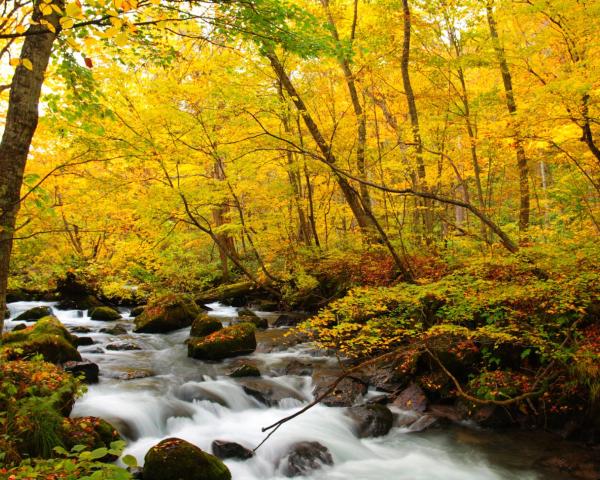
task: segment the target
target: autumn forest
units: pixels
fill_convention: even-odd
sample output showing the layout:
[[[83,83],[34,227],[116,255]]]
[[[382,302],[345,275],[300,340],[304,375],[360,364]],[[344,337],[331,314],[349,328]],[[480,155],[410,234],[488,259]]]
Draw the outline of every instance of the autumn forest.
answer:
[[[172,479],[213,480],[269,478],[453,478],[423,449],[422,439],[441,435],[453,445],[445,468],[464,479],[555,478],[599,479],[600,375],[600,2],[596,0],[1,0],[0,7],[0,334],[0,478]],[[158,433],[144,430],[150,424],[103,411],[101,395],[112,395],[114,411],[138,408],[131,384],[197,410],[204,401],[217,406],[218,427],[203,434],[175,428],[174,413]],[[523,464],[503,464],[479,445],[477,466],[492,465],[483,473],[456,460],[465,420],[483,428],[491,449],[501,434],[513,439]],[[349,459],[396,457],[400,447],[427,456],[427,475],[420,477],[415,465],[383,461],[366,473]],[[244,413],[246,433],[220,428],[239,411],[241,402],[259,402]],[[538,439],[540,452],[522,452],[518,434]],[[273,351],[300,357],[275,372]],[[313,438],[307,434],[326,416],[333,423]],[[336,444],[342,424],[352,432],[345,448]],[[225,392],[242,391],[235,407]],[[119,364],[136,369],[124,381]],[[194,381],[204,393],[188,395]],[[207,375],[217,384],[206,393]]]

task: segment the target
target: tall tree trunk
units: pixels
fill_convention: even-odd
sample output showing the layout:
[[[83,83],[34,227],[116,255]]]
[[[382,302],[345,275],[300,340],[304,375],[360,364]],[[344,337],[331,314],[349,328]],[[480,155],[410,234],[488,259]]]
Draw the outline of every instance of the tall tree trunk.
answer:
[[[316,123],[309,112],[303,100],[295,88],[277,56],[273,51],[265,54],[271,64],[272,68],[287,94],[292,100],[303,120],[308,130],[324,158],[328,164],[335,164],[337,160],[332,150],[330,145],[325,139]],[[376,241],[379,239],[378,230],[372,218],[363,207],[361,200],[356,192],[344,177],[334,173],[335,179],[361,230],[365,238]]]
[[[231,236],[226,233],[220,233],[216,234],[219,237],[220,241],[218,245],[222,270],[223,281],[229,281],[228,251],[232,255],[236,255],[234,240]],[[228,223],[227,216],[229,212],[229,205],[224,200],[221,204],[214,208],[212,212],[214,222],[216,227],[220,227]],[[215,150],[213,157],[214,157],[214,166],[213,177],[217,180],[222,181],[226,180],[223,161]]]
[[[411,32],[412,26],[411,15],[408,0],[402,0],[403,16],[403,40],[401,60],[400,66],[402,78],[408,109],[416,155],[418,188],[424,191],[428,191],[425,165],[423,155],[423,144],[420,129],[419,119],[414,92],[412,87],[409,68]],[[433,221],[432,202],[427,198],[422,199],[423,210],[422,215],[426,241],[431,241],[433,230]]]
[[[0,145],[0,217],[0,333],[3,329],[10,260],[15,224],[20,205],[20,193],[26,164],[33,136],[37,127],[39,115],[38,106],[41,90],[56,34],[38,23],[41,17],[38,0],[34,5],[32,19],[35,23],[30,26],[25,37],[20,56],[21,60],[29,60],[33,67],[31,71],[22,65],[16,68],[11,84],[8,108],[3,135]],[[60,29],[59,15],[54,12],[44,19],[51,23],[58,33]],[[54,0],[54,4],[62,9],[64,4],[63,0]]]
[[[519,227],[520,231],[524,231],[528,228],[530,220],[530,201],[528,160],[524,149],[522,137],[517,126],[513,121],[514,148],[516,153],[519,178],[519,195],[520,199],[519,212]],[[488,1],[486,8],[488,24],[493,45],[500,68],[505,92],[506,107],[511,117],[515,116],[517,111],[517,107],[514,95],[512,80],[505,53],[500,41],[496,23],[493,13],[493,6],[491,1]]]

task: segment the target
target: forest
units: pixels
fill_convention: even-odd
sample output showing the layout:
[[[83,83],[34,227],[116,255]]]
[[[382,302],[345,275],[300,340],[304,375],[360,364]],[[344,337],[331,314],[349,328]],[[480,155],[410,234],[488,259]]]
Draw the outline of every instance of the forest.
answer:
[[[600,479],[600,5],[593,0],[0,0],[0,479],[274,480],[289,477],[312,479]]]

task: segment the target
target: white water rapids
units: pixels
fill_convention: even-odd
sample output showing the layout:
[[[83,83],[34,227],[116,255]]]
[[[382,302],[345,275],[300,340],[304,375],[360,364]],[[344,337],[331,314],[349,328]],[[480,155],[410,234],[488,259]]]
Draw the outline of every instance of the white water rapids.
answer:
[[[115,322],[92,321],[83,311],[61,311],[54,308],[54,314],[69,328],[88,327],[92,332],[76,334],[91,337],[96,344],[79,348],[82,356],[100,365],[100,383],[89,387],[87,393],[76,402],[72,416],[99,416],[113,423],[128,440],[126,453],[134,455],[141,464],[148,449],[165,437],[180,437],[209,452],[212,441],[217,439],[237,442],[252,449],[266,436],[260,429],[290,414],[312,398],[311,376],[282,375],[285,365],[292,360],[304,360],[316,364],[325,364],[334,360],[316,356],[305,345],[281,352],[265,353],[268,348],[261,348],[261,334],[257,353],[243,358],[258,366],[266,381],[271,381],[296,398],[283,398],[276,407],[267,407],[245,393],[238,380],[228,377],[227,373],[241,363],[239,358],[217,363],[208,363],[188,358],[184,341],[190,332],[188,328],[169,334],[131,334],[132,323],[127,310],[122,310],[125,319]],[[374,439],[358,439],[354,433],[352,421],[344,414],[344,408],[316,407],[281,427],[258,451],[254,458],[244,461],[226,461],[234,480],[283,480],[280,461],[290,445],[299,441],[318,441],[330,449],[335,465],[314,472],[307,480],[505,480],[520,479],[527,480],[551,478],[533,469],[529,448],[537,448],[522,440],[466,428],[438,428],[420,433],[410,433],[396,426],[387,436]],[[55,304],[44,302],[19,302],[9,304],[11,316],[6,328],[12,329],[17,323],[12,320],[20,313],[35,306]],[[103,347],[115,341],[135,342],[143,349],[138,351],[110,351]],[[236,316],[236,308],[213,304],[211,313],[226,322]],[[125,325],[129,334],[116,336],[98,332],[102,328],[111,327],[118,323]],[[144,378],[122,379],[126,376]]]

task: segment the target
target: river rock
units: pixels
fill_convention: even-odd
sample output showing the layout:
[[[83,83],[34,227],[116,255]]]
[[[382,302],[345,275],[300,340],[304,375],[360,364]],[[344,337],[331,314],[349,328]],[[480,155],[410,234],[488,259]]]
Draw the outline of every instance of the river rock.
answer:
[[[355,404],[360,398],[367,393],[368,386],[363,382],[357,379],[351,377],[347,377],[342,380],[335,388],[332,392],[327,395],[322,401],[323,405],[339,407],[349,407]],[[313,396],[319,397],[326,392],[337,379],[337,375],[332,374],[331,372],[316,370],[313,374]]]
[[[98,365],[90,361],[86,360],[80,361],[68,361],[63,364],[63,369],[68,372],[76,376],[83,375],[84,381],[89,384],[98,383],[99,369]]]
[[[12,330],[14,332],[26,329],[27,327],[28,326],[24,323],[19,323],[14,326]]]
[[[230,458],[243,460],[251,458],[254,456],[254,452],[251,450],[239,444],[234,442],[230,442],[222,440],[216,440],[211,443],[211,448],[214,455],[221,459],[230,459]]]
[[[273,326],[278,328],[283,327],[294,327],[306,319],[306,315],[296,314],[297,315],[291,314],[282,314],[274,321]]]
[[[584,451],[558,452],[544,457],[536,461],[536,465],[544,468],[553,472],[568,476],[568,478],[583,480],[600,480],[600,453],[596,448],[596,451]]]
[[[115,336],[127,334],[127,330],[125,326],[121,324],[117,324],[110,327],[106,327],[99,330],[101,332],[99,333],[104,333]]]
[[[108,344],[105,348],[108,350],[117,351],[130,351],[143,350],[137,343],[133,342],[119,341],[121,342],[116,342]]]
[[[251,323],[255,325],[257,329],[265,329],[270,328],[267,319],[259,316],[254,312],[247,308],[243,308],[238,311],[238,315],[239,321],[243,322],[247,322]]]
[[[60,310],[89,310],[96,307],[100,307],[104,305],[99,299],[92,295],[83,295],[81,296],[76,296],[72,297],[64,298],[56,305],[56,308]]]
[[[183,296],[172,295],[159,298],[147,306],[142,314],[135,318],[135,332],[144,333],[165,333],[187,327],[189,327],[200,312],[199,309],[193,301]]]
[[[307,362],[294,359],[288,363],[285,367],[284,372],[286,375],[307,376],[312,375],[314,367],[312,363]]]
[[[145,456],[143,480],[230,480],[232,475],[220,459],[203,451],[194,445],[184,440],[176,438],[167,438],[151,448]]]
[[[89,346],[95,344],[95,342],[91,337],[85,336],[75,336],[76,342],[77,347],[84,346]]]
[[[200,313],[194,320],[191,327],[190,334],[191,337],[204,337],[222,329],[223,327],[222,323],[218,320],[214,318],[209,317],[206,313]]]
[[[92,308],[89,312],[90,317],[92,320],[105,321],[112,321],[117,320],[122,318],[118,311],[110,307],[103,306]]]
[[[392,427],[394,419],[391,411],[385,406],[378,404],[371,404],[369,405],[357,406],[349,408],[347,413],[354,421],[357,431],[357,436],[360,438],[377,437],[386,435]]]
[[[50,307],[46,306],[39,306],[30,309],[24,312],[17,316],[14,320],[17,321],[27,321],[29,322],[36,321],[46,316],[52,315],[52,311]]]
[[[306,475],[313,471],[321,468],[325,465],[329,466],[333,465],[333,459],[331,454],[327,448],[318,442],[300,442],[291,446],[287,456],[284,458],[283,473],[288,477],[293,477]]]
[[[41,354],[45,360],[52,363],[61,364],[68,361],[81,361],[81,356],[77,350],[75,337],[71,335],[58,319],[53,316],[46,316],[39,320],[31,327],[19,331],[6,333],[2,338],[3,344],[0,348],[9,360],[30,357],[36,354]]]
[[[132,308],[130,312],[130,316],[133,318],[135,318],[142,314],[144,312],[145,306],[137,306],[133,308]]]
[[[238,381],[242,385],[245,392],[267,406],[277,406],[282,399],[290,398],[301,401],[307,400],[299,394],[299,393],[292,389],[267,379],[258,379],[246,378]]]
[[[228,375],[233,378],[254,377],[261,377],[261,372],[256,366],[248,364],[243,364],[237,368]]]
[[[69,330],[73,333],[88,333],[92,332],[92,329],[88,327],[82,326],[73,326],[75,327],[70,327]]]
[[[420,412],[424,412],[427,407],[427,398],[421,388],[417,384],[411,383],[408,387],[399,394],[392,403],[392,405],[403,410]]]
[[[203,338],[190,338],[188,342],[188,356],[198,359],[207,360],[217,360],[242,355],[246,355],[252,353],[256,348],[255,328],[253,324],[245,322],[224,328]]]

